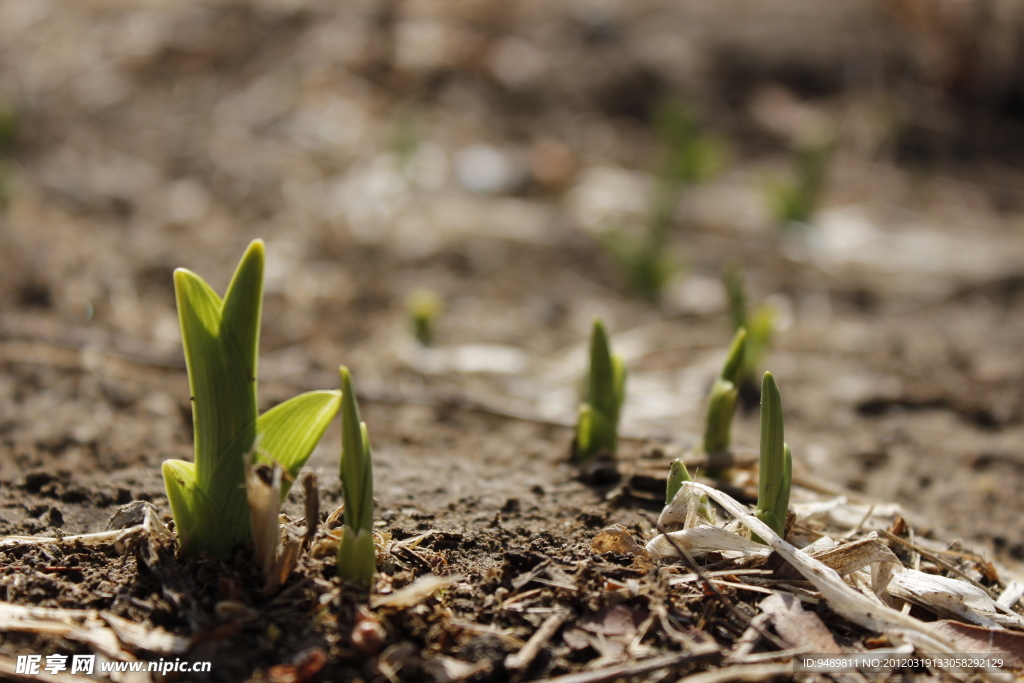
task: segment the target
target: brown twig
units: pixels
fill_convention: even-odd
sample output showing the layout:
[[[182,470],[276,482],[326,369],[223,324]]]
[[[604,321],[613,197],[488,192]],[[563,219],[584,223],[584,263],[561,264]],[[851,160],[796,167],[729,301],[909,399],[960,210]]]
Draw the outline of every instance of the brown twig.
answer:
[[[569,611],[561,610],[550,615],[517,653],[509,655],[505,661],[505,667],[510,670],[517,670],[527,668],[543,647],[569,617]]]

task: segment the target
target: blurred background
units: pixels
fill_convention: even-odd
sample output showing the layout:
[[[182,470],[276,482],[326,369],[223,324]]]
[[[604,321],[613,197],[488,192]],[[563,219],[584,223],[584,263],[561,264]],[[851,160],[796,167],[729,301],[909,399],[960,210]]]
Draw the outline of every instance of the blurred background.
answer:
[[[781,386],[796,466],[842,489],[912,508],[939,528],[1024,560],[1024,523],[1018,493],[1024,483],[1024,260],[1024,4],[1007,0],[795,0],[780,1],[526,0],[180,0],[176,2],[1,0],[0,5],[0,441],[0,477],[14,481],[28,467],[113,471],[189,452],[186,397],[149,380],[116,385],[88,379],[88,369],[116,360],[177,369],[182,363],[170,272],[187,265],[221,292],[248,241],[264,237],[269,257],[260,378],[286,386],[332,386],[338,363],[350,365],[371,401],[455,399],[538,420],[572,423],[591,319],[602,316],[631,370],[624,431],[691,444],[701,429],[705,397],[737,322],[760,328],[763,352],[751,365],[774,372]],[[738,447],[756,447],[756,390],[736,427]],[[570,432],[557,431],[542,457],[562,457]],[[445,457],[476,457],[451,438]]]

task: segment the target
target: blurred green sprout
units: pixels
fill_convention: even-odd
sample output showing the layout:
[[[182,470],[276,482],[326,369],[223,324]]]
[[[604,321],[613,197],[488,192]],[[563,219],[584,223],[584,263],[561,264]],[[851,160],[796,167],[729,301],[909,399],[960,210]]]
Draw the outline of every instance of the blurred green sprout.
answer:
[[[756,516],[780,536],[784,537],[788,513],[792,474],[792,454],[784,439],[784,428],[781,395],[774,377],[770,372],[766,372],[762,380],[760,430],[760,467]],[[760,543],[764,540],[754,537]]]
[[[340,367],[342,402],[342,445],[340,472],[345,508],[344,534],[338,548],[337,561],[337,572],[344,580],[365,588],[370,586],[376,569],[375,548],[373,533],[373,484],[371,451],[366,423],[361,421],[356,397],[348,368]]]
[[[731,427],[738,396],[738,389],[746,345],[746,330],[741,327],[736,331],[720,375],[713,384],[710,393],[703,444],[704,452],[708,455],[728,452],[731,444]]]
[[[0,101],[0,210],[6,210],[13,199],[16,175],[16,166],[14,158],[15,145],[18,128],[18,117],[15,107],[9,103]]]
[[[194,434],[194,462],[167,460],[161,468],[183,556],[194,556],[203,553],[224,557],[235,546],[250,541],[251,527],[246,485],[246,469],[259,464],[280,468],[282,480],[279,487],[281,501],[336,413],[341,400],[339,391],[315,391],[301,394],[258,416],[257,402],[257,364],[265,256],[262,240],[251,242],[235,272],[223,300],[197,275],[181,267],[174,272],[175,292],[191,394]]]
[[[574,460],[578,463],[584,462],[599,454],[614,455],[617,448],[617,431],[620,414],[625,395],[626,370],[620,356],[611,354],[606,328],[601,320],[594,320],[590,344],[590,365],[585,384],[584,400],[579,409],[574,448]]]
[[[667,99],[658,106],[654,114],[654,127],[664,153],[657,172],[653,198],[643,233],[637,236],[617,226],[609,230],[601,238],[602,243],[624,274],[627,288],[651,303],[658,303],[667,284],[681,267],[667,248],[675,208],[686,188],[711,178],[723,165],[725,154],[719,141],[703,131],[688,107],[677,99]]]
[[[392,140],[392,146],[403,169],[407,167],[421,146],[421,136],[418,111],[412,106],[402,108],[395,122]]]
[[[435,322],[441,312],[442,306],[439,297],[432,291],[424,289],[417,289],[411,293],[406,302],[406,306],[410,321],[410,326],[413,337],[424,347],[428,347],[433,344],[435,337]]]
[[[737,380],[733,382],[736,387],[752,382],[768,351],[773,337],[776,313],[774,308],[767,304],[760,305],[753,312],[749,312],[742,271],[738,265],[732,265],[725,268],[723,279],[728,295],[730,317],[735,331],[746,330],[743,358],[736,375]]]
[[[830,140],[803,143],[793,150],[794,176],[788,180],[777,179],[769,183],[767,191],[769,205],[781,229],[786,229],[795,224],[806,224],[810,222],[817,210],[824,185],[827,167],[834,146]]]
[[[0,101],[0,157],[9,157],[13,155],[19,124],[17,111],[14,106],[8,102]]]

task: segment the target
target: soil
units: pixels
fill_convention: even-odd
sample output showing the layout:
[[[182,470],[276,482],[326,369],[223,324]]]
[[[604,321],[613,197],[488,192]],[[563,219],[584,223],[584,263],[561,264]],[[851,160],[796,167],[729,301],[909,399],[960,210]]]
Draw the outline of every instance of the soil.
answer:
[[[622,640],[668,599],[687,639],[656,627],[639,636],[652,653],[699,652],[702,637],[727,647],[746,627],[718,603],[665,595],[644,559],[592,551],[592,538],[613,523],[649,539],[667,457],[698,447],[706,395],[732,333],[720,274],[727,263],[742,266],[751,301],[775,306],[779,328],[764,366],[780,381],[796,474],[848,498],[899,503],[918,534],[970,546],[1016,570],[1024,559],[1024,396],[1021,174],[1011,148],[1018,131],[1012,87],[996,79],[967,93],[948,74],[963,56],[950,16],[921,23],[899,3],[838,2],[825,13],[811,0],[766,9],[744,1],[679,7],[662,2],[358,2],[194,0],[162,6],[88,0],[67,4],[9,0],[0,5],[0,117],[15,111],[16,131],[0,158],[0,535],[80,534],[103,530],[118,506],[142,499],[171,520],[158,465],[192,454],[191,414],[170,272],[188,266],[221,292],[249,240],[267,240],[268,272],[259,375],[263,410],[305,389],[335,387],[339,363],[352,368],[374,448],[378,528],[396,542],[423,535],[420,545],[383,552],[377,594],[386,595],[427,574],[454,577],[446,589],[407,608],[367,606],[369,597],[334,578],[331,558],[306,557],[278,596],[261,596],[244,548],[227,560],[177,561],[169,545],[91,548],[58,544],[0,549],[0,598],[12,604],[101,610],[190,639],[186,659],[213,661],[210,674],[169,675],[165,680],[537,680],[621,661]],[[680,196],[669,248],[684,264],[657,307],[631,295],[596,234],[610,224],[642,229],[661,148],[649,120],[656,102],[671,94],[686,96],[708,131],[730,148],[723,171]],[[617,478],[584,477],[567,460],[589,325],[602,316],[631,371]],[[766,179],[790,172],[790,148],[802,123],[834,127],[837,142],[819,211],[810,225],[779,231],[765,204]],[[0,634],[0,655],[95,652],[80,640],[11,631]],[[410,335],[406,300],[423,287],[443,302],[432,349],[419,348]],[[335,426],[307,464],[319,474],[322,522],[340,503]],[[525,669],[504,663],[554,613],[567,624]],[[738,413],[733,438],[740,456],[757,449],[757,395]],[[715,655],[692,656],[629,680],[665,680],[706,667]],[[284,511],[300,520],[304,501],[297,485]],[[622,587],[643,580],[639,596]],[[734,12],[755,14],[739,27]]]

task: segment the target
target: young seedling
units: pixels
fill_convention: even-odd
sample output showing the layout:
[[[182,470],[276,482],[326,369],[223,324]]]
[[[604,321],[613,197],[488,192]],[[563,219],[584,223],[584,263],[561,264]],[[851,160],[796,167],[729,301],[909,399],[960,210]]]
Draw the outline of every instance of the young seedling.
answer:
[[[704,452],[709,455],[728,452],[731,442],[731,426],[737,400],[740,377],[746,346],[746,330],[740,327],[736,332],[730,347],[721,373],[712,386],[709,400],[703,444]]]
[[[163,462],[162,472],[183,556],[194,556],[204,552],[223,557],[236,545],[249,541],[251,528],[246,489],[246,468],[259,463],[281,468],[280,499],[287,495],[289,487],[338,410],[341,394],[337,391],[316,391],[299,395],[258,416],[257,402],[257,359],[265,258],[263,241],[252,241],[233,276],[223,301],[199,276],[185,269],[174,272],[175,292],[192,401],[194,436],[194,462],[171,460]]]
[[[744,287],[742,270],[734,265],[726,268],[723,275],[723,280],[728,294],[730,317],[736,331],[742,328],[747,332],[742,361],[738,367],[734,384],[738,388],[751,383],[758,368],[762,364],[770,346],[774,332],[775,310],[768,304],[759,305],[751,314],[748,309],[746,292]]]
[[[11,104],[0,100],[0,211],[6,210],[9,206],[14,195],[14,188],[17,174],[14,156],[18,127],[18,119],[16,110]]]
[[[802,144],[794,150],[795,177],[789,181],[778,180],[770,184],[768,190],[769,202],[780,227],[783,231],[796,224],[806,224],[812,219],[817,209],[824,184],[827,165],[833,148],[831,141],[826,140]]]
[[[788,512],[792,473],[792,455],[784,440],[783,412],[780,392],[773,376],[770,372],[766,372],[763,379],[761,397],[759,490],[756,516],[784,538]],[[758,542],[764,542],[755,537]]]
[[[410,325],[413,336],[419,344],[425,347],[432,346],[434,339],[435,322],[441,310],[441,302],[435,293],[429,290],[419,289],[411,294],[407,300],[407,308],[410,319]]]
[[[345,580],[362,587],[370,587],[376,569],[375,548],[373,534],[373,489],[371,451],[366,424],[361,421],[349,370],[345,367],[340,367],[342,401],[342,447],[340,472],[345,508],[344,534],[338,548],[337,563],[338,574]]]
[[[665,240],[653,230],[648,230],[644,235],[636,236],[620,228],[612,228],[601,235],[600,240],[605,249],[612,257],[618,268],[623,273],[626,288],[641,298],[653,304],[657,304],[666,285],[679,270],[679,263],[669,251]]]
[[[693,481],[686,466],[681,459],[674,459],[670,466],[666,487],[666,506],[671,504],[682,487],[683,482]],[[700,500],[698,514],[709,522],[713,523],[713,517],[710,509],[707,503],[707,495],[701,495]]]
[[[624,401],[626,370],[620,357],[611,353],[606,330],[601,320],[595,320],[590,343],[590,366],[584,394],[584,401],[579,410],[574,449],[574,460],[578,463],[585,462],[599,453],[614,456],[617,446],[617,430],[621,407]]]
[[[654,191],[643,234],[636,236],[616,227],[603,235],[602,242],[625,276],[627,288],[654,304],[658,303],[667,284],[680,268],[679,264],[670,252],[668,245],[675,209],[686,189],[709,178],[721,167],[724,156],[721,146],[716,139],[702,131],[696,119],[681,101],[670,99],[660,103],[654,115],[654,127],[660,142],[663,154],[655,179]]]

